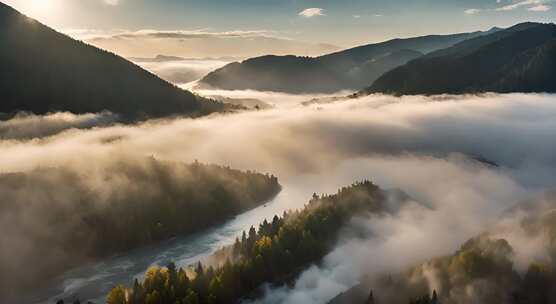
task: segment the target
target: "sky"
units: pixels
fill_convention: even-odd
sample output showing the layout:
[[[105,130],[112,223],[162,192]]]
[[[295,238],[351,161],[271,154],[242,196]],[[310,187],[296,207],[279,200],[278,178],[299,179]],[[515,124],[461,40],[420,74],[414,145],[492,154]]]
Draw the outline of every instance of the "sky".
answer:
[[[285,41],[307,43],[302,50],[286,46],[283,52],[302,53],[310,54],[330,51],[334,47],[343,48],[400,37],[405,37],[437,33],[450,33],[489,29],[494,26],[506,27],[524,21],[554,22],[556,18],[555,0],[402,0],[375,1],[370,0],[179,0],[0,0],[52,27],[82,40],[147,30],[210,34],[212,38],[232,33],[266,38],[264,45],[271,38]],[[124,46],[104,42],[107,48],[124,48]],[[222,51],[211,55],[221,55],[230,51],[228,46]],[[127,50],[126,56],[143,55]]]

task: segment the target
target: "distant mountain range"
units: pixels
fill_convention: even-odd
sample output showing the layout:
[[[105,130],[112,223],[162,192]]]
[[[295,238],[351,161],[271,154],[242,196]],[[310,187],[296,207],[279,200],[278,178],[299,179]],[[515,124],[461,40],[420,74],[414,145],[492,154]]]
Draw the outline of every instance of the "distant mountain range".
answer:
[[[223,57],[215,57],[193,58],[189,58],[167,55],[159,54],[154,57],[150,58],[146,57],[132,57],[126,58],[133,62],[160,62],[183,61],[227,61],[229,62],[239,60],[238,58],[234,57],[227,56]]]
[[[72,39],[51,29],[37,21],[23,15],[5,4],[0,3],[0,101],[0,113],[13,113],[19,111],[25,111],[41,114],[57,111],[67,111],[75,113],[110,111],[126,119],[133,119],[181,114],[198,115],[222,110],[225,106],[221,103],[205,99],[178,88],[122,58],[113,54]]]
[[[402,94],[439,94],[448,93],[453,94],[487,92],[556,92],[556,24],[522,23],[502,31],[464,41],[453,46],[424,56],[386,73],[360,94],[377,93]]]
[[[433,51],[449,47],[465,40],[497,32],[499,28],[494,28],[490,31],[448,35],[434,35],[404,39],[396,39],[380,43],[362,46],[314,58],[308,57],[286,56],[264,56],[230,64],[209,74],[199,82],[199,86],[205,88],[234,89],[248,89],[294,93],[330,93],[346,90],[360,89],[367,86],[386,72]]]
[[[176,61],[180,61],[185,60],[187,59],[182,57],[176,56],[172,56],[160,54],[153,58],[135,57],[129,57],[128,59],[133,62],[161,62]]]
[[[272,105],[265,102],[261,100],[253,98],[233,98],[224,96],[216,95],[207,96],[207,97],[227,104],[231,104],[240,107],[250,109],[256,109],[258,110],[263,109],[268,109],[273,107]]]

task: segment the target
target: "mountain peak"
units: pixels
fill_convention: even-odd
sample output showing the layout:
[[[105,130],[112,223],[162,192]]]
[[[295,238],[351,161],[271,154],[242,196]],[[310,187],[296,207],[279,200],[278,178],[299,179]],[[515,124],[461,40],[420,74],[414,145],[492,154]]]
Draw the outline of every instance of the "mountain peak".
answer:
[[[109,111],[128,119],[136,119],[180,114],[193,115],[211,112],[222,108],[222,104],[205,100],[189,92],[176,87],[130,62],[112,53],[91,46],[62,34],[38,22],[27,22],[27,20],[34,20],[23,15],[6,4],[0,3],[0,64],[0,113],[14,113],[20,111],[26,111],[41,115],[48,112],[67,111],[75,114]]]

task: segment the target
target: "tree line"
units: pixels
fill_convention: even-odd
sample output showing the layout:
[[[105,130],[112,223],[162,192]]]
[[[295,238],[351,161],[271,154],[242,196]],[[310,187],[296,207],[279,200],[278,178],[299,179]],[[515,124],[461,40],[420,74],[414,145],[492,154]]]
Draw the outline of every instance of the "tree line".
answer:
[[[226,167],[195,162],[190,164],[162,161],[152,158],[137,158],[99,163],[91,168],[69,167],[45,168],[24,172],[0,174],[0,191],[3,196],[0,202],[0,228],[11,232],[5,234],[2,240],[11,245],[0,256],[0,271],[15,274],[8,279],[0,279],[0,293],[31,288],[72,267],[101,258],[171,238],[197,232],[223,222],[231,217],[267,202],[280,192],[281,187],[276,176],[248,171],[240,171]],[[33,267],[25,267],[30,260],[34,261]]]
[[[291,279],[310,264],[317,262],[330,251],[342,226],[354,216],[365,212],[380,213],[384,210],[385,195],[377,186],[367,180],[341,189],[336,194],[319,196],[315,194],[309,202],[302,210],[285,212],[282,216],[276,216],[270,221],[264,220],[257,229],[253,227],[236,239],[234,244],[215,253],[214,260],[223,261],[204,265],[200,262],[193,267],[179,269],[173,262],[164,267],[151,267],[147,271],[142,282],[135,280],[130,289],[120,285],[113,288],[107,296],[107,304],[209,304],[234,303],[245,297],[255,296],[259,287],[264,283],[284,283]]]

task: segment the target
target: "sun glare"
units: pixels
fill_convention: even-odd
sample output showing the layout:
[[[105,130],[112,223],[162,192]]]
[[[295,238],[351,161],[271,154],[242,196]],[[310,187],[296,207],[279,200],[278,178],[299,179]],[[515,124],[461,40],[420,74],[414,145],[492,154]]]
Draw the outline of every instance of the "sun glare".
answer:
[[[42,16],[46,16],[52,13],[55,7],[54,5],[54,1],[50,0],[30,0],[28,4],[30,10]]]
[[[12,6],[16,9],[21,11],[29,17],[36,19],[42,22],[47,24],[51,24],[55,22],[57,17],[57,14],[60,8],[60,0],[12,0],[8,1],[5,1],[5,3]]]
[[[43,11],[48,9],[51,3],[51,1],[49,0],[28,0],[27,3],[27,5],[28,9],[32,9],[36,11]]]

